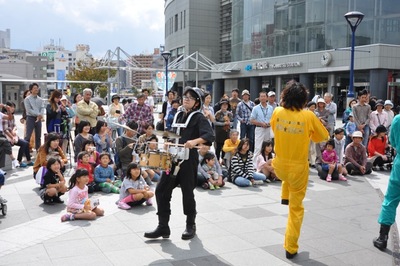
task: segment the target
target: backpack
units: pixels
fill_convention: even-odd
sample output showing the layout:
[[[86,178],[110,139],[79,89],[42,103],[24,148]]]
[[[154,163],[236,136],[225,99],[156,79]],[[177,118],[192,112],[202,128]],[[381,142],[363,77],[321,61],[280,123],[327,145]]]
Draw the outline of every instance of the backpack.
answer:
[[[116,168],[116,170],[121,169],[122,169],[122,164],[117,150],[114,155],[114,161]],[[126,142],[124,137],[120,136],[122,137],[117,137],[121,139],[122,143],[122,145],[123,149],[126,145]]]
[[[41,166],[35,176],[36,183],[41,186],[43,185],[44,181],[44,177],[48,170],[47,169],[45,166]]]

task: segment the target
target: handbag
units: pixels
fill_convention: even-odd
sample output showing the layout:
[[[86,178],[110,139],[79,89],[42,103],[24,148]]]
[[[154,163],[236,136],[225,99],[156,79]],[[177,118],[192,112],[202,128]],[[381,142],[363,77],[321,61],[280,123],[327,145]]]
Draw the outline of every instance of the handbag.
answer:
[[[47,169],[45,166],[41,166],[38,171],[35,175],[35,180],[38,185],[42,186],[44,182],[44,177],[48,170]]]

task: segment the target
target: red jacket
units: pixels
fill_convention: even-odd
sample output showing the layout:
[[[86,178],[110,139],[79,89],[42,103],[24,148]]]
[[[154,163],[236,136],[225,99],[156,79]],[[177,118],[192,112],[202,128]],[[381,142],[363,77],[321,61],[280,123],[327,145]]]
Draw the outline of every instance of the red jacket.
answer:
[[[382,138],[372,137],[369,142],[368,145],[368,154],[369,158],[375,156],[375,152],[377,152],[383,155],[385,155],[385,150],[387,146],[387,137],[386,135]]]
[[[82,169],[86,169],[89,173],[89,181],[88,183],[94,182],[94,178],[93,173],[94,175],[93,166],[91,164],[87,163],[88,164],[83,164],[83,163],[79,161],[77,165],[77,169],[84,168]]]

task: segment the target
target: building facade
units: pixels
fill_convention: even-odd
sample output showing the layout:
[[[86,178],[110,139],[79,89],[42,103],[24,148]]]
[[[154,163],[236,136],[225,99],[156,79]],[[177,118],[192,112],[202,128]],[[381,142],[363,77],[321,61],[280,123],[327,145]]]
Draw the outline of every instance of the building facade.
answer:
[[[10,49],[10,44],[11,36],[10,29],[6,29],[5,31],[0,30],[0,48],[3,48]]]
[[[349,84],[351,31],[343,15],[354,10],[361,12],[366,16],[355,32],[355,60],[354,85],[356,91],[366,88],[379,98],[393,100],[396,104],[400,104],[400,89],[397,77],[400,72],[400,16],[400,7],[395,0],[247,0],[230,0],[231,9],[223,7],[227,0],[214,0],[215,4],[219,4],[218,12],[210,12],[208,16],[215,15],[221,19],[231,12],[231,37],[230,64],[235,63],[235,70],[230,73],[214,72],[211,77],[214,98],[218,99],[224,92],[228,93],[234,88],[249,89],[254,99],[260,90],[275,90],[278,95],[288,80],[294,79],[306,84],[312,94],[321,94],[328,91],[334,94],[336,101],[341,107],[345,100]],[[170,49],[178,46],[166,37],[166,48]],[[170,3],[183,8],[188,1],[175,1]],[[182,42],[185,50],[192,50],[190,41]],[[166,23],[172,17],[173,11],[169,10],[166,14]],[[187,5],[186,13],[192,15],[192,5]],[[228,63],[219,57],[219,68]],[[222,53],[222,37],[220,33],[220,46],[219,53]],[[191,23],[186,31],[191,32]]]

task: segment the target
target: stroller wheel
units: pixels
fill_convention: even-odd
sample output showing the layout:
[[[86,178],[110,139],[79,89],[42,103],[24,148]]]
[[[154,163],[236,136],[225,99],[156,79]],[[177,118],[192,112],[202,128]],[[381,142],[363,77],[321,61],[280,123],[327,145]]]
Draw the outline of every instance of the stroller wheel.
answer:
[[[5,216],[7,213],[7,205],[5,204],[1,204],[2,214]]]

